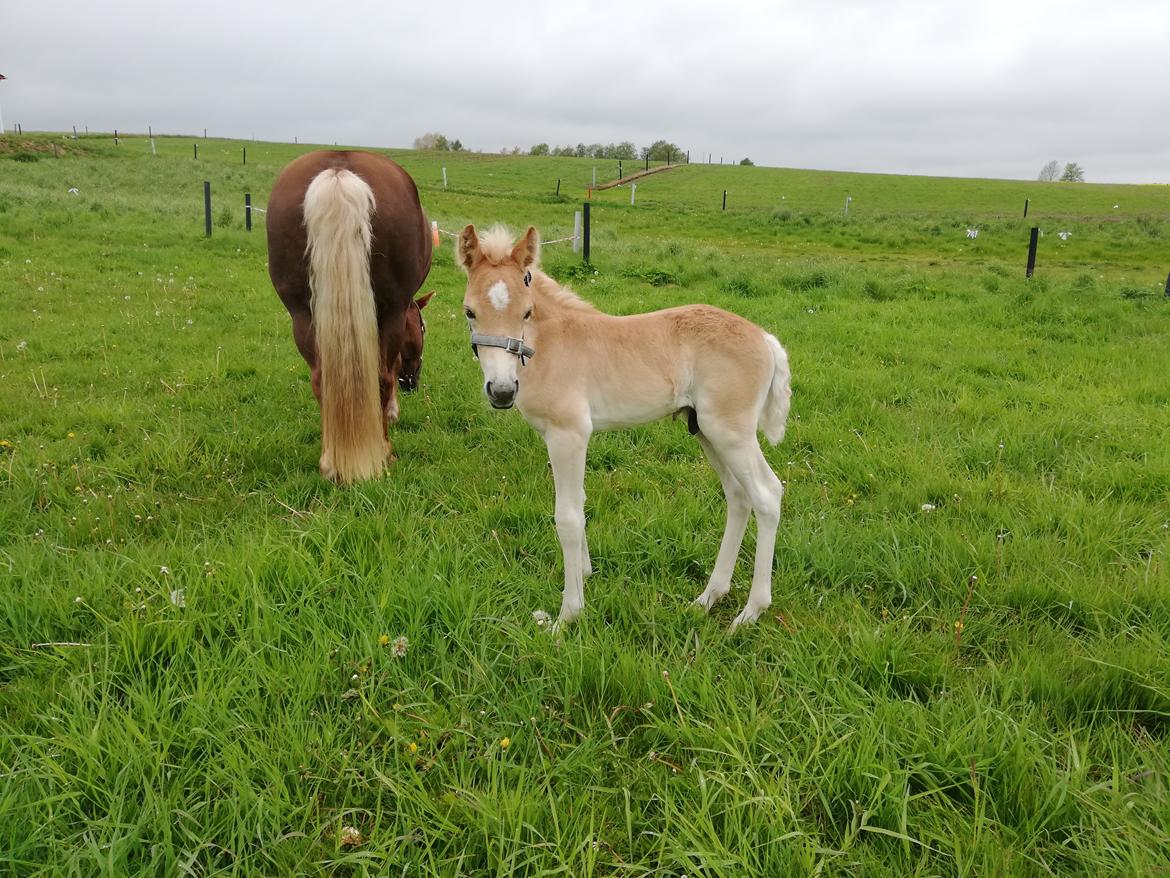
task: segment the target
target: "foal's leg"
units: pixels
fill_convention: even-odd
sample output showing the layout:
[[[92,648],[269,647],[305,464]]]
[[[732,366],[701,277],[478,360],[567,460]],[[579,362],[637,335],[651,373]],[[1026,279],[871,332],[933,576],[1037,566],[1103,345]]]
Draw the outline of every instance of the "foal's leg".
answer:
[[[747,493],[734,475],[728,469],[708,439],[701,432],[697,438],[708,460],[721,481],[727,504],[727,523],[715,564],[706,589],[694,602],[707,613],[730,589],[732,574],[745,532],[751,508]]]
[[[587,553],[585,538],[584,496],[584,474],[588,432],[568,429],[556,429],[545,432],[545,438],[553,471],[555,490],[555,522],[563,553],[565,578],[561,609],[554,630],[576,618],[584,606],[583,582]]]
[[[738,441],[722,442],[712,439],[718,455],[746,492],[757,520],[757,543],[752,584],[746,605],[732,623],[732,630],[742,624],[754,622],[771,604],[771,579],[775,540],[780,515],[783,487],[764,457],[753,429],[748,435],[738,437]]]

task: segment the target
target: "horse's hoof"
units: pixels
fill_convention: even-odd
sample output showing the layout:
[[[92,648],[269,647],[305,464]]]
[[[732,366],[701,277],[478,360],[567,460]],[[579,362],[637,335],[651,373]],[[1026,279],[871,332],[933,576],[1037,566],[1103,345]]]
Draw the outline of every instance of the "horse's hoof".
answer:
[[[756,609],[749,607],[745,607],[733,621],[729,629],[729,633],[734,631],[742,625],[750,625],[755,623],[765,608]]]

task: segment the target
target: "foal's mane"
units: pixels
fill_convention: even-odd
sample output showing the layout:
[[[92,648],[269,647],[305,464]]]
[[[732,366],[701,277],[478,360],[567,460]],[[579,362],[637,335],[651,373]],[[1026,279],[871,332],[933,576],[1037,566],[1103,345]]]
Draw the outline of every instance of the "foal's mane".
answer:
[[[570,310],[596,312],[597,308],[570,289],[561,285],[539,268],[539,249],[533,265],[533,290],[557,306]],[[480,239],[481,252],[490,264],[499,265],[510,258],[515,241],[513,235],[507,227],[497,224],[487,230]]]

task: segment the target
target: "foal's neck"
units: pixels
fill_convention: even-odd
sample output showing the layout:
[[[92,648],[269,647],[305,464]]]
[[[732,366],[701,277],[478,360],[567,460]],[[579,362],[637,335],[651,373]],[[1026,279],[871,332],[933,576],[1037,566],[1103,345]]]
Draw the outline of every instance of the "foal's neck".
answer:
[[[557,319],[573,313],[600,313],[595,306],[568,288],[563,286],[542,271],[538,270],[533,273],[533,287],[541,307],[537,309],[537,320]]]

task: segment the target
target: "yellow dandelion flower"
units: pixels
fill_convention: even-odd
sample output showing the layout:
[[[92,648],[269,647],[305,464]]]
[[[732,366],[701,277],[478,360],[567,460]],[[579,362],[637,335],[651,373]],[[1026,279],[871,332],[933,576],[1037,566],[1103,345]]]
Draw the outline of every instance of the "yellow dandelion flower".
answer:
[[[388,634],[382,633],[378,638],[378,645],[382,647],[388,646],[390,642],[390,638]]]
[[[418,750],[418,743],[411,741],[407,746],[407,750],[412,754],[416,754]]]
[[[72,430],[67,434],[68,438],[75,438],[75,434]]]
[[[510,737],[505,737],[500,740],[500,746],[502,750],[507,750],[510,746]]]

